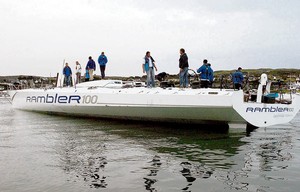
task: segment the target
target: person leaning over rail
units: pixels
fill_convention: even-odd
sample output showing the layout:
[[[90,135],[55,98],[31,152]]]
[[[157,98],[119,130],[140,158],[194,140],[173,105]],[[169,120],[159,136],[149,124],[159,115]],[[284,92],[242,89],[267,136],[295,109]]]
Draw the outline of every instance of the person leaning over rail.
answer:
[[[67,87],[68,86],[69,87],[71,83],[72,70],[71,69],[68,64],[69,63],[66,63],[64,69],[63,70],[63,74],[65,78],[64,79]]]
[[[94,61],[91,56],[89,56],[89,60],[86,66],[86,70],[88,70],[89,76],[89,80],[92,81],[93,79],[93,74],[96,69],[96,66]]]
[[[180,72],[179,70],[180,83],[180,87],[183,88],[187,88],[189,83],[188,82],[188,70],[189,66],[188,61],[188,57],[186,53],[185,54],[185,49],[181,48],[180,51],[179,66]]]
[[[76,63],[76,68],[75,66],[76,72],[76,84],[80,83],[82,69],[80,64],[77,60]]]
[[[243,76],[242,69],[240,66],[237,71],[232,74],[232,80],[234,85],[234,89],[235,89],[239,90],[243,88],[243,86],[242,88],[244,78]]]
[[[157,72],[157,68],[155,62],[155,61],[150,54],[150,53],[151,52],[147,51],[145,56],[143,60],[143,62],[144,62],[142,66],[143,70],[143,74],[144,73],[146,72],[147,76],[147,87],[155,87],[155,75],[154,68]]]

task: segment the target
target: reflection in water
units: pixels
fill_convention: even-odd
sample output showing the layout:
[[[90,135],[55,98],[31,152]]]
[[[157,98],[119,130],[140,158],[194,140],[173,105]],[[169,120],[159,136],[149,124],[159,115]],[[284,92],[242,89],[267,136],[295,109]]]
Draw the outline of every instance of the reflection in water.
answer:
[[[294,179],[299,177],[299,156],[300,152],[299,129],[288,125],[255,130],[246,135],[246,131],[236,132],[216,132],[201,128],[152,125],[146,125],[138,123],[99,121],[92,119],[65,118],[24,112],[19,112],[8,109],[1,109],[0,134],[0,164],[1,172],[8,173],[6,177],[0,179],[0,191],[16,191],[15,187],[8,183],[14,183],[17,177],[21,187],[28,191],[80,191],[106,190],[111,191],[181,191],[220,191],[287,191],[285,187],[292,187],[290,191],[297,191],[298,182]],[[50,189],[54,182],[60,190]],[[28,159],[37,159],[36,163],[29,163]],[[28,182],[22,174],[31,176]],[[53,175],[59,178],[53,180]],[[10,174],[14,170],[16,174]],[[37,169],[43,170],[39,173]],[[31,168],[36,165],[36,169]],[[11,178],[7,177],[15,175]],[[49,182],[45,182],[48,178]]]
[[[193,183],[198,179],[207,179],[211,177],[216,169],[229,169],[235,164],[234,160],[229,158],[230,157],[238,153],[237,148],[245,143],[240,141],[241,135],[238,134],[236,135],[233,134],[229,137],[228,133],[208,133],[204,131],[197,134],[178,136],[175,138],[171,136],[171,139],[164,142],[161,142],[157,145],[151,145],[156,147],[152,148],[161,153],[168,153],[180,158],[183,158],[189,160],[187,161],[179,163],[182,168],[181,172],[182,176],[186,179],[186,186],[182,187],[182,191],[190,191]]]
[[[274,175],[271,173],[281,170],[287,169],[289,165],[288,161],[289,161],[294,157],[288,151],[292,149],[292,139],[291,132],[284,129],[284,133],[278,133],[277,129],[275,133],[273,130],[269,130],[271,134],[269,134],[267,138],[263,131],[255,134],[257,138],[253,138],[254,136],[248,138],[244,138],[246,141],[255,139],[256,143],[254,144],[249,142],[245,147],[252,149],[244,153],[240,151],[240,156],[243,155],[244,161],[238,163],[242,165],[240,169],[233,171],[232,170],[218,173],[216,177],[220,181],[227,185],[229,190],[238,190],[247,191],[254,187],[250,185],[249,181],[253,173],[261,174],[263,181],[281,180],[285,180],[283,176],[277,176],[277,174]],[[257,191],[263,191],[270,190],[269,186],[262,185],[257,187]]]
[[[286,161],[291,160],[292,156],[287,150],[292,148],[291,141],[291,136],[282,136],[284,137],[277,138],[276,141],[269,142],[265,143],[259,145],[259,149],[256,155],[260,157],[260,169],[263,171],[271,171],[275,169],[283,169],[287,168],[288,165],[284,166],[280,166],[274,167],[271,162],[278,161]]]
[[[291,160],[293,157],[289,151],[293,148],[292,143],[292,137],[291,133],[287,130],[283,130],[285,131],[282,133],[278,133],[270,135],[267,137],[261,134],[259,140],[260,142],[256,144],[258,145],[253,146],[253,150],[250,152],[246,153],[248,167],[254,166],[254,163],[258,161],[259,163],[259,170],[262,171],[276,171],[281,169],[285,169],[289,166],[284,162]],[[278,162],[276,166],[274,166],[274,162]],[[282,165],[278,165],[278,163],[280,164]]]
[[[152,164],[148,167],[145,169],[147,169],[151,172],[146,176],[148,177],[144,177],[145,182],[145,189],[152,192],[157,191],[152,185],[158,181],[154,178],[156,177],[160,167],[161,167],[162,164],[160,160],[160,156],[155,155],[150,163]]]
[[[206,167],[202,165],[196,165],[189,162],[183,162],[179,164],[182,166],[182,170],[181,171],[183,178],[184,176],[187,182],[187,186],[182,189],[183,191],[187,191],[192,184],[196,179],[196,178],[201,179],[208,179],[213,174],[213,170],[210,168]]]
[[[62,169],[68,174],[72,176],[75,175],[75,178],[69,179],[72,181],[82,180],[87,183],[90,187],[95,188],[106,188],[107,186],[105,172],[105,167],[107,163],[107,160],[105,156],[101,155],[106,148],[105,145],[97,143],[93,141],[96,135],[90,135],[98,131],[93,132],[93,133],[88,130],[83,130],[79,131],[77,130],[72,131],[67,129],[67,130],[62,132],[62,135],[64,138],[60,144],[60,146],[57,151],[60,156],[61,164]],[[90,138],[90,140],[85,140],[86,137]],[[87,131],[84,133],[80,131],[82,131]]]
[[[61,132],[58,151],[64,171],[72,177],[70,180],[75,182],[82,180],[88,184],[91,188],[105,188],[109,185],[106,180],[108,176],[105,170],[106,165],[112,161],[105,155],[109,152],[106,146],[109,142],[105,137],[112,138],[114,135],[122,138],[122,140],[128,140],[144,147],[158,152],[144,169],[149,171],[145,177],[143,177],[145,189],[148,191],[157,191],[155,185],[159,179],[158,174],[162,165],[161,158],[158,153],[169,154],[176,157],[187,159],[189,161],[183,162],[177,164],[183,168],[179,171],[186,180],[187,184],[183,187],[183,191],[187,191],[192,184],[197,179],[206,179],[210,178],[216,168],[228,168],[235,163],[227,158],[237,153],[236,149],[244,143],[239,141],[240,135],[233,135],[229,136],[227,132],[223,132],[217,133],[205,130],[201,130],[192,128],[178,129],[176,127],[158,126],[154,128],[139,124],[129,124],[125,125],[114,122],[113,124],[108,123],[105,129],[98,130],[93,127],[94,123],[83,129],[75,129],[71,126],[57,131]],[[114,143],[121,142],[119,137],[118,141],[111,141]]]
[[[245,143],[239,140],[242,135],[235,135],[233,134],[229,136],[227,132],[213,132],[210,130],[200,130],[197,128],[190,128],[180,129],[176,127],[161,126],[149,127],[139,124],[118,124],[114,123],[113,126],[107,125],[105,130],[101,128],[101,131],[94,129],[79,130],[65,129],[62,135],[65,139],[60,139],[63,143],[60,144],[61,150],[59,153],[65,172],[71,175],[77,176],[69,181],[84,180],[90,187],[97,188],[106,188],[107,186],[105,171],[105,166],[110,160],[104,155],[107,151],[105,145],[106,141],[101,139],[105,135],[113,134],[124,139],[131,140],[159,153],[164,153],[189,160],[181,163],[177,164],[182,167],[181,174],[186,180],[187,184],[182,189],[184,192],[190,190],[192,183],[199,179],[209,179],[213,173],[217,168],[227,169],[236,163],[227,158],[237,154],[237,148]],[[143,178],[146,191],[157,191],[155,185],[159,179],[158,173],[162,166],[161,157],[158,155],[154,155],[148,166],[144,169],[149,171],[147,175]],[[97,142],[95,138],[98,138]]]
[[[248,178],[248,174],[246,172],[242,171],[237,171],[233,172],[227,171],[228,172],[224,172],[224,173],[217,176],[217,179],[225,184],[226,184],[228,189],[232,190],[232,189],[240,191],[240,190],[244,191],[248,191],[249,189],[249,183],[247,182],[243,182],[239,180],[242,178]]]
[[[182,167],[181,174],[186,179],[186,184],[182,189],[182,191],[189,191],[193,183],[198,179],[209,179],[213,174],[216,169],[228,169],[235,164],[234,160],[228,158],[238,153],[238,148],[246,142],[239,141],[244,134],[244,132],[230,135],[226,132],[215,130],[213,131],[204,129],[200,130],[197,128],[192,127],[192,128],[179,129],[176,127],[167,127],[157,126],[154,128],[144,127],[142,127],[117,130],[117,134],[125,138],[129,138],[134,139],[150,149],[162,154],[169,154],[176,157],[188,160],[177,164]],[[154,186],[159,180],[156,177],[162,164],[159,156],[154,156],[150,166],[146,168],[151,172],[144,178],[146,191],[157,191]]]

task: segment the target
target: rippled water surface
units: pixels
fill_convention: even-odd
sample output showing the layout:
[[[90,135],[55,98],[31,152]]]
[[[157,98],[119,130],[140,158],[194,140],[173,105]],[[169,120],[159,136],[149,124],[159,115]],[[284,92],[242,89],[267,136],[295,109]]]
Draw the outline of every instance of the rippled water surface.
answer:
[[[132,192],[151,191],[206,191],[254,191],[258,192],[269,191],[299,191],[300,183],[300,114],[289,124],[282,125],[266,128],[261,128],[249,133],[242,129],[216,132],[186,126],[176,127],[169,125],[153,125],[145,123],[135,123],[123,121],[105,121],[98,119],[63,117],[13,110],[10,104],[4,101],[0,101],[0,192],[29,191],[62,191],[66,192],[87,191],[128,191]]]

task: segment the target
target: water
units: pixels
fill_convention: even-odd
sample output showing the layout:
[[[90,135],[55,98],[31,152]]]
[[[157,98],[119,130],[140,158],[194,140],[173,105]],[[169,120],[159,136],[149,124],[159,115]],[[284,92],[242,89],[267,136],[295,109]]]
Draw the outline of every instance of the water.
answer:
[[[290,124],[275,126],[267,128],[260,128],[250,133],[240,129],[223,132],[200,131],[194,128],[152,125],[144,123],[133,123],[81,118],[63,117],[13,110],[10,104],[2,100],[0,106],[0,192],[31,191],[62,191],[66,192],[99,191],[128,191],[132,192],[151,191],[206,191],[253,191],[257,192],[270,191],[299,191],[300,183],[300,115]]]

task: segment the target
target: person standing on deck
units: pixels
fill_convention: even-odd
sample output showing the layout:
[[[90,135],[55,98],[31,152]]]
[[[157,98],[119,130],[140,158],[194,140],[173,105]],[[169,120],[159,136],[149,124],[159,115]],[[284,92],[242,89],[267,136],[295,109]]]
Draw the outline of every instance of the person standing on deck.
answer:
[[[69,87],[71,83],[72,70],[71,69],[68,65],[68,63],[66,63],[64,69],[63,70],[63,74],[65,78],[64,79],[66,80],[64,80],[66,84],[66,86],[68,86]]]
[[[180,86],[181,88],[185,88],[188,87],[188,67],[189,67],[187,54],[185,53],[185,49],[181,48],[180,50],[180,54],[179,65],[180,70],[179,74],[180,78]]]
[[[200,72],[200,77],[201,85],[200,83],[201,88],[208,88],[211,80],[213,80],[213,72],[210,66],[208,65],[210,65],[206,59],[203,60],[203,64],[197,71],[199,74]]]
[[[80,83],[81,77],[81,73],[82,69],[80,64],[77,60],[76,63],[76,68],[75,66],[76,72],[76,84]]]
[[[86,66],[86,70],[88,70],[89,76],[89,80],[92,81],[93,79],[93,74],[96,69],[96,66],[94,61],[91,56],[89,56],[89,60]]]
[[[244,78],[243,76],[242,69],[240,66],[237,71],[232,74],[232,80],[234,85],[234,89],[240,90],[241,88],[242,90],[242,86]]]
[[[147,77],[147,86],[148,88],[153,87],[155,87],[155,75],[154,68],[157,72],[157,68],[155,64],[155,61],[150,54],[150,53],[151,52],[147,51],[143,61],[142,69],[143,67],[143,73],[145,73],[146,71]]]
[[[107,57],[105,56],[104,52],[102,52],[98,59],[98,62],[100,66],[100,70],[102,79],[106,78],[105,77],[105,73],[106,65],[108,61]]]

